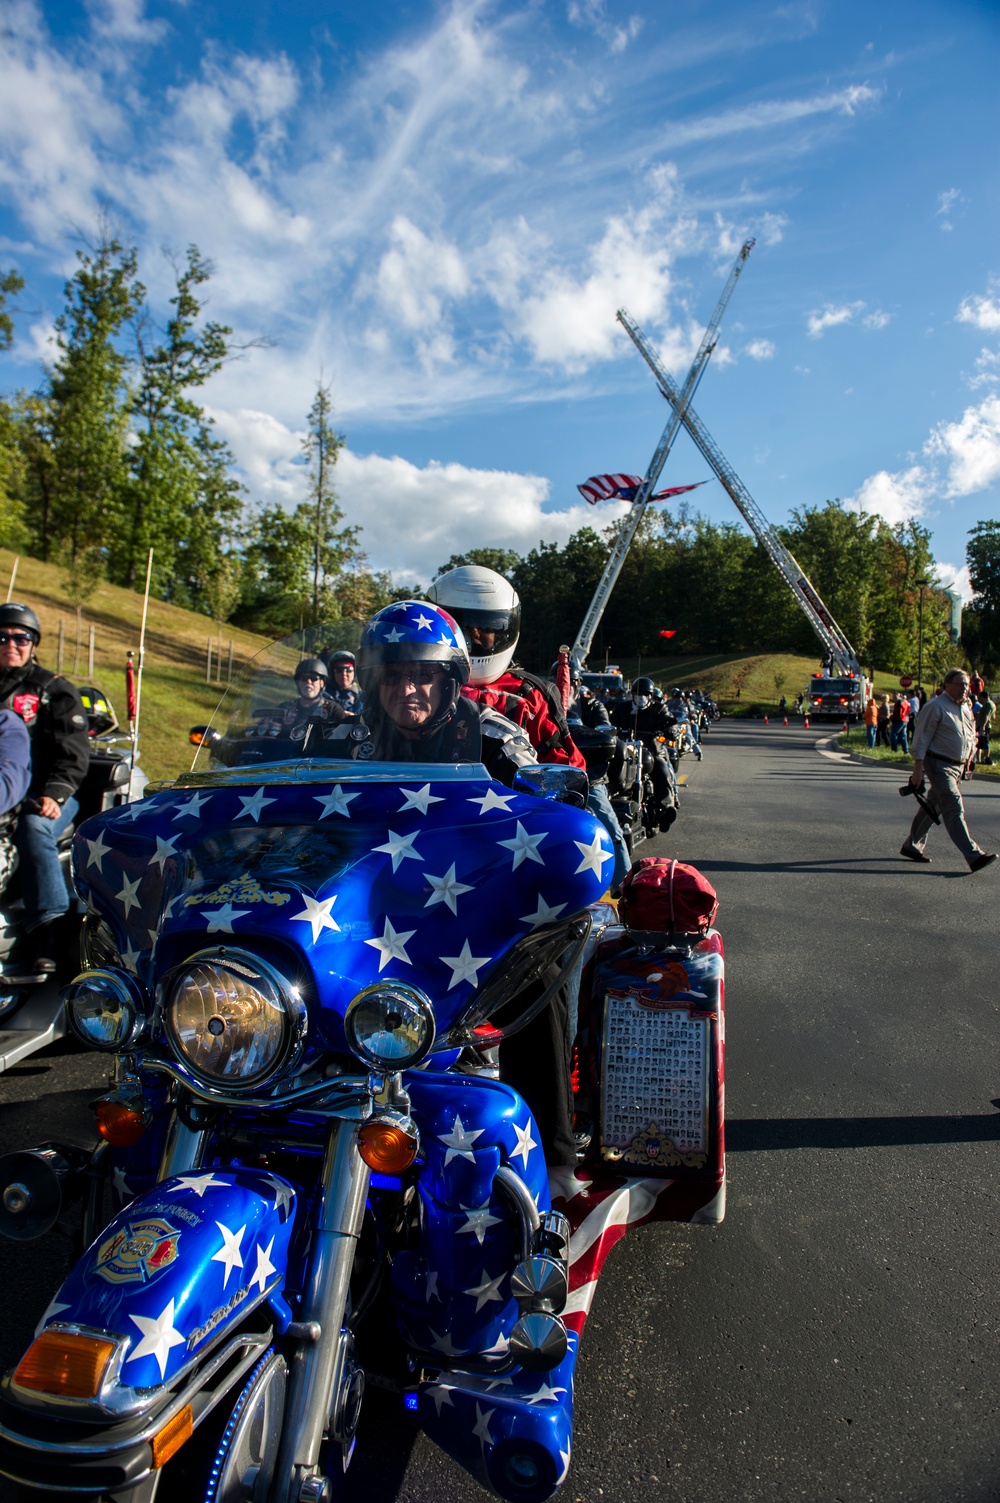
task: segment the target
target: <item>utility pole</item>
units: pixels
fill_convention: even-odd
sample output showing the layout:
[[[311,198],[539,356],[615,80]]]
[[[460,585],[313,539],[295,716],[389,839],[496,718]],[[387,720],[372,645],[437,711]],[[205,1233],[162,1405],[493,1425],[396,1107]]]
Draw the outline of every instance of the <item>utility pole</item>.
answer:
[[[923,628],[924,592],[928,585],[928,581],[925,577],[917,581],[920,590],[919,601],[918,653],[918,686],[922,687],[922,664]]]

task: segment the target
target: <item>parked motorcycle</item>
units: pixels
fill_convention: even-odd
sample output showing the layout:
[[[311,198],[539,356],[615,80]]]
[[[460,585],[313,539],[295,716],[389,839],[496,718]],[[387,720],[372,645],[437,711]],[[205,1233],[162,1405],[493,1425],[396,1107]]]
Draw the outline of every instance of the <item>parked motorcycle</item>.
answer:
[[[60,989],[78,969],[80,916],[74,907],[62,922],[62,967],[57,975],[33,974],[29,967],[13,976],[0,976],[0,1073],[64,1035],[65,1027]],[[138,768],[133,775],[131,746],[127,739],[116,737],[117,721],[109,700],[94,686],[79,690],[91,739],[89,767],[76,796],[81,808],[76,824],[65,831],[59,841],[60,860],[70,894],[75,897],[70,872],[70,858],[75,828],[95,813],[111,809],[129,800],[131,783],[136,795],[147,780]],[[13,839],[20,807],[0,817],[0,963],[6,960],[22,933],[19,858]]]
[[[612,857],[606,832],[584,809],[575,768],[522,768],[510,789],[489,780],[472,747],[459,764],[366,761],[364,726],[309,722],[295,741],[268,730],[295,663],[313,644],[296,637],[267,650],[223,702],[193,774],[88,821],[75,837],[76,878],[88,905],[84,970],[66,992],[74,1032],[115,1059],[114,1085],[94,1107],[102,1143],[91,1157],[57,1143],[0,1160],[0,1232],[23,1239],[42,1234],[76,1196],[88,1246],[40,1319],[36,1338],[0,1389],[0,1473],[32,1489],[133,1503],[189,1497],[212,1503],[317,1503],[337,1497],[352,1452],[367,1378],[412,1412],[430,1437],[496,1496],[531,1503],[551,1497],[570,1469],[573,1379],[581,1334],[604,1257],[629,1226],[664,1218],[716,1223],[724,1214],[722,944],[714,929],[623,928],[601,897]],[[579,1068],[596,1125],[586,1164],[547,1172],[531,1108],[503,1079],[504,1041],[539,1013],[584,956]],[[105,1225],[104,1204],[113,1187],[121,1207]]]
[[[571,726],[574,740],[586,760],[588,775],[593,779],[607,776],[609,797],[622,830],[631,859],[639,845],[658,831],[660,816],[651,778],[652,754],[641,742],[608,725],[588,727],[574,721]]]

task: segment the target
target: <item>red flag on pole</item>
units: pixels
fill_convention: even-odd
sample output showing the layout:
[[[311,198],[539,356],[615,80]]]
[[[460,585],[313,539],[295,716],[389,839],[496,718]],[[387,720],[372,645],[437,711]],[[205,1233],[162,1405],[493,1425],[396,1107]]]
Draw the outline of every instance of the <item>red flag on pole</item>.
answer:
[[[127,701],[127,717],[130,722],[135,720],[137,707],[136,688],[136,677],[132,651],[128,651],[125,674]]]
[[[668,639],[673,637],[676,633],[676,629],[672,630],[667,630],[661,629],[659,632],[659,636]]]

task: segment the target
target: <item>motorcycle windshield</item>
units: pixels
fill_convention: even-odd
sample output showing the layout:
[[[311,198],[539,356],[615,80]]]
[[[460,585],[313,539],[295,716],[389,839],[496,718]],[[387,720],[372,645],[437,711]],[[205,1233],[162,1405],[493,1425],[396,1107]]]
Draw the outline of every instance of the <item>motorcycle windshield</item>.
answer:
[[[414,657],[406,662],[377,663],[364,671],[360,697],[346,704],[334,696],[324,654],[334,650],[326,644],[336,640],[336,628],[320,626],[293,634],[265,648],[253,658],[223,696],[196,755],[192,771],[206,771],[210,767],[242,767],[286,765],[318,760],[350,762],[478,764],[481,760],[480,720],[474,705],[460,696],[461,684],[451,664]]]

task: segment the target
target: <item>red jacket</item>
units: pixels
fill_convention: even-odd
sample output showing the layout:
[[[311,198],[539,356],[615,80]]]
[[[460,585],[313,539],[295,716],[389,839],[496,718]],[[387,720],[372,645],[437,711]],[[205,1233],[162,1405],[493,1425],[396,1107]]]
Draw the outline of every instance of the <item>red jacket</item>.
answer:
[[[550,713],[549,705],[543,692],[525,681],[515,672],[508,672],[487,686],[470,685],[463,689],[463,695],[504,715],[525,731],[541,762],[569,765],[586,770],[585,759],[569,735],[564,735]]]

